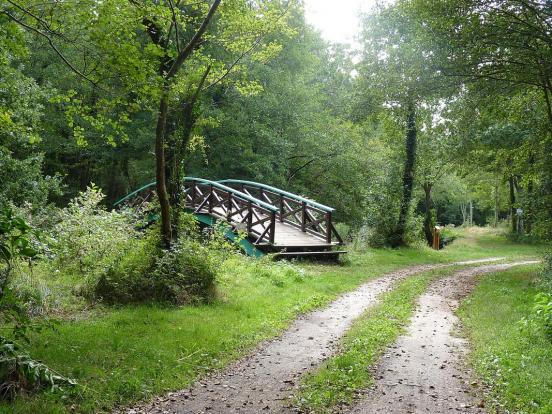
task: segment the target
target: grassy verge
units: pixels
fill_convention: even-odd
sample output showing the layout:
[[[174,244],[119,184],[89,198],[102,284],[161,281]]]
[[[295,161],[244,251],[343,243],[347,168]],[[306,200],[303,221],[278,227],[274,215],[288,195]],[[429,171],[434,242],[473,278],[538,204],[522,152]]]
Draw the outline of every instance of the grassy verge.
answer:
[[[404,329],[413,313],[417,299],[425,290],[432,280],[450,273],[456,269],[448,268],[423,273],[409,278],[397,284],[395,289],[383,295],[379,304],[370,309],[354,323],[352,327],[342,339],[340,352],[328,360],[316,370],[308,374],[304,377],[299,393],[294,397],[293,405],[303,412],[321,413],[331,413],[339,405],[351,403],[357,391],[365,388],[373,382],[370,368],[389,345],[393,344]]]
[[[75,378],[82,386],[73,394],[45,393],[30,397],[21,397],[15,403],[0,405],[0,412],[53,414],[73,412],[86,413],[108,411],[119,404],[127,404],[172,390],[184,388],[200,376],[211,370],[220,368],[246,353],[262,340],[272,338],[284,329],[299,314],[325,305],[342,293],[352,290],[365,281],[396,269],[415,264],[494,256],[520,257],[536,254],[536,247],[511,243],[496,233],[468,235],[442,252],[436,252],[424,247],[396,250],[384,249],[353,253],[345,266],[315,265],[303,265],[304,273],[301,277],[283,266],[270,270],[257,262],[235,259],[226,262],[219,285],[221,299],[214,304],[176,308],[162,308],[147,306],[128,306],[117,308],[95,308],[88,312],[79,312],[69,318],[65,316],[55,331],[45,330],[32,337],[31,355],[65,375]]]
[[[483,277],[471,297],[463,303],[459,311],[466,332],[471,342],[473,350],[470,357],[477,373],[483,380],[487,388],[487,408],[494,413],[536,413],[543,414],[552,412],[552,344],[540,330],[525,326],[520,321],[530,316],[534,295],[538,292],[534,282],[537,272],[536,266],[517,268],[508,271]]]

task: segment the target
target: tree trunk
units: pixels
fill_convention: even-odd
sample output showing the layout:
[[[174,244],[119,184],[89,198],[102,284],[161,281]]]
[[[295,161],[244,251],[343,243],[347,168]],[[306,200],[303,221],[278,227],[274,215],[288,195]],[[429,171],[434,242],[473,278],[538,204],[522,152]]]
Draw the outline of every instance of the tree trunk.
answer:
[[[494,216],[493,227],[497,227],[498,226],[499,216],[499,184],[500,186],[499,178],[500,177],[496,176],[493,190],[494,202]]]
[[[516,200],[515,193],[515,184],[514,180],[516,180],[512,174],[509,178],[510,204],[510,211],[511,229],[513,233],[515,233],[517,229],[516,230],[517,225],[516,220],[516,213],[515,204]]]
[[[469,205],[469,223],[470,227],[473,226],[473,202],[474,201],[470,200]]]
[[[417,136],[415,107],[413,102],[409,100],[407,111],[407,127],[405,143],[406,156],[404,165],[403,178],[402,180],[403,188],[402,198],[400,204],[400,213],[396,231],[390,244],[395,247],[406,245],[406,227],[411,203],[414,180],[414,176],[416,152]]]
[[[163,246],[168,249],[171,245],[172,236],[170,215],[171,217],[170,204],[166,187],[165,145],[165,132],[168,110],[168,88],[165,88],[160,100],[159,112],[157,121],[155,147],[156,163],[156,189],[161,211],[161,238]]]
[[[431,194],[433,184],[429,182],[425,182],[423,185],[425,196],[424,207],[425,207],[424,230],[424,234],[429,246],[433,246],[433,228],[435,225],[435,216]]]
[[[465,226],[467,225],[468,216],[467,215],[467,204],[463,202],[460,206],[463,222],[462,220],[462,225]]]

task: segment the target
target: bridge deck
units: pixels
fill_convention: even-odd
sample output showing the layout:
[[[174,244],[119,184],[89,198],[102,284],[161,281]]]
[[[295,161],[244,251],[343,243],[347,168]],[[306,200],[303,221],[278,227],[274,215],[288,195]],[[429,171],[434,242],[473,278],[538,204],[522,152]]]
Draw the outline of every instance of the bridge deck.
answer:
[[[334,244],[329,244],[324,240],[309,233],[303,232],[298,228],[287,223],[276,220],[275,225],[274,247],[278,248],[293,247],[319,247],[330,246]],[[223,208],[218,207],[213,209],[212,208],[212,213],[224,219],[226,212]],[[261,225],[257,225],[252,228],[260,233],[264,230]]]
[[[323,246],[328,245],[326,241],[318,238],[313,235],[303,232],[299,229],[286,223],[282,223],[277,221],[275,227],[275,238],[274,245],[278,247],[300,247]]]

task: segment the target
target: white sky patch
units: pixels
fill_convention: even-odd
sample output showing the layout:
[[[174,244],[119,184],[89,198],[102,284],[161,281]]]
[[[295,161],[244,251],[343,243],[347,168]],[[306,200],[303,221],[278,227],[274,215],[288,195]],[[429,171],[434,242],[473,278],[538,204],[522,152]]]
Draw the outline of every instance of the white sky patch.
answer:
[[[304,0],[306,16],[307,22],[319,30],[325,40],[335,43],[348,43],[352,45],[356,44],[356,38],[360,31],[360,16],[362,12],[366,13],[373,9],[378,0]]]

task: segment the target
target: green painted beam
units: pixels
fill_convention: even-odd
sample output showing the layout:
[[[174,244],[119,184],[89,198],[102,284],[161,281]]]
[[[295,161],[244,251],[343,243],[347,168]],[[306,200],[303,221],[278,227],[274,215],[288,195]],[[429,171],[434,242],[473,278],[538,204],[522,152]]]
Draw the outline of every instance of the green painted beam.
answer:
[[[278,208],[270,204],[249,195],[233,188],[224,185],[219,182],[204,179],[195,177],[184,177],[184,181],[194,181],[202,184],[209,185],[222,190],[227,191],[231,193],[235,196],[244,200],[249,201],[254,204],[261,207],[273,212],[277,212],[280,210]],[[154,181],[136,190],[117,201],[114,204],[115,207],[129,199],[140,192],[148,188],[156,186],[156,182]]]

